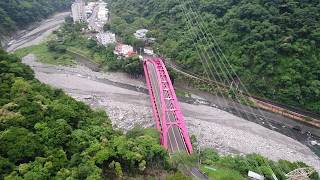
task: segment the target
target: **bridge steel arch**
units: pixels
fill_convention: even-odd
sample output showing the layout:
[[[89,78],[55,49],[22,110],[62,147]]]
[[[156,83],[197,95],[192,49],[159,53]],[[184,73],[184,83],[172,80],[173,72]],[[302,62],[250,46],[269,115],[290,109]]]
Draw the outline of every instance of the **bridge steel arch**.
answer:
[[[170,144],[168,143],[169,133],[178,133],[180,135],[183,142],[177,142],[177,144],[183,143],[185,151],[190,154],[192,153],[192,147],[191,143],[186,126],[185,121],[178,102],[172,83],[165,65],[162,60],[163,59],[151,57],[149,58],[145,58],[143,64],[147,87],[148,87],[151,102],[153,111],[153,115],[155,120],[157,129],[160,133],[160,141],[161,145],[167,149],[170,149]],[[173,129],[177,132],[169,132],[174,130]]]

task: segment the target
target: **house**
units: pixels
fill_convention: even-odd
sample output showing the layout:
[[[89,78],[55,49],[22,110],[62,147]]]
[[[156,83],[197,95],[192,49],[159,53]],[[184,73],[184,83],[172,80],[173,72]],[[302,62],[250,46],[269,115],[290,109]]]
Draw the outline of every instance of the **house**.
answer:
[[[114,53],[115,54],[119,56],[128,57],[134,56],[136,53],[134,51],[132,46],[119,43],[118,43],[115,48]]]
[[[146,29],[141,29],[137,30],[134,34],[135,38],[142,40],[146,40],[147,39],[146,35],[148,32],[148,30]]]
[[[152,56],[154,55],[154,51],[152,49],[148,48],[144,48],[144,54]]]
[[[156,39],[157,38],[147,38],[146,43],[149,44],[155,43]]]
[[[82,21],[86,21],[87,17],[86,18],[85,3],[81,0],[77,0],[72,4],[71,8],[73,21],[76,22]]]
[[[136,39],[143,40],[145,43],[150,44],[154,43],[156,40],[155,38],[149,37],[148,39],[147,34],[149,31],[150,30],[144,29],[141,29],[137,30],[134,34],[134,36]]]

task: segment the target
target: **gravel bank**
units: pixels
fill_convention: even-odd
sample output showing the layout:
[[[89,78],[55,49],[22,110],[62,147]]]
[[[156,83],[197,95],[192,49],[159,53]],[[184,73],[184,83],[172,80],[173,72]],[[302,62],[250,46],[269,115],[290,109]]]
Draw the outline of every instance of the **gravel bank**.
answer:
[[[182,107],[189,130],[191,134],[195,134],[200,141],[200,145],[203,147],[212,147],[216,149],[221,153],[225,154],[234,153],[258,153],[268,157],[273,160],[286,159],[292,161],[303,161],[320,169],[320,163],[319,158],[315,156],[311,150],[297,141],[281,134],[237,117],[231,114],[218,109],[202,105],[194,105],[182,103]]]
[[[235,116],[231,114],[209,106],[181,103],[181,107],[185,117],[190,134],[195,134],[200,141],[201,147],[213,147],[223,154],[235,153],[258,153],[275,160],[282,159],[293,161],[301,160],[315,167],[320,171],[320,160],[311,150],[299,142],[281,134]],[[99,81],[99,79],[107,79],[141,87],[145,87],[143,82],[131,79],[121,73],[114,74],[110,72],[106,74],[92,71],[82,66],[72,67],[65,67],[46,65],[40,63],[34,62],[35,58],[33,55],[27,55],[22,61],[31,66],[34,70],[38,79],[42,82],[62,89],[73,97],[79,100],[87,103],[93,107],[105,109],[109,114],[113,122],[114,126],[123,130],[127,130],[137,125],[144,127],[150,127],[154,125],[151,112],[151,107],[148,95],[146,94],[120,87],[114,85]]]

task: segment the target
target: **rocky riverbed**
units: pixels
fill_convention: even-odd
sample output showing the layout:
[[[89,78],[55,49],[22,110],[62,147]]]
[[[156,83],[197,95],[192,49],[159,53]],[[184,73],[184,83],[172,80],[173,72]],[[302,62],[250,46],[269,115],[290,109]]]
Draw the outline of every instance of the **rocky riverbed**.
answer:
[[[42,82],[63,90],[76,99],[84,102],[95,108],[99,108],[107,111],[114,126],[125,131],[135,126],[150,127],[154,127],[154,122],[152,118],[151,106],[144,82],[140,80],[133,79],[122,73],[108,73],[94,72],[83,66],[67,67],[55,66],[38,63],[33,55],[27,55],[22,61],[31,66],[34,71],[37,78]],[[253,122],[248,121],[216,108],[202,104],[187,103],[185,100],[181,105],[190,134],[196,135],[201,147],[213,147],[223,154],[236,153],[258,153],[275,160],[280,159],[286,159],[292,161],[300,160],[315,167],[320,172],[320,160],[309,148],[295,140],[276,132],[263,127]],[[59,27],[63,20],[69,13],[59,13],[40,23],[29,31],[24,31],[21,35],[16,37],[13,43],[6,50],[11,51],[39,43],[49,36],[51,32]],[[199,99],[199,96],[192,96]]]
[[[129,77],[121,73],[110,73],[94,72],[83,66],[79,65],[75,67],[66,67],[49,65],[38,63],[34,55],[29,55],[23,58],[23,62],[31,67],[35,71],[36,77],[42,82],[63,90],[76,99],[84,102],[95,108],[100,108],[107,111],[112,121],[114,126],[125,131],[135,126],[150,127],[154,126],[154,122],[152,118],[151,106],[148,94],[142,91],[141,92],[128,88],[133,86],[139,88],[145,88],[144,82]],[[205,105],[188,103],[182,102],[181,106],[188,128],[190,134],[194,134],[200,142],[201,147],[213,147],[223,154],[236,153],[241,153],[245,154],[252,153],[258,153],[275,160],[280,159],[284,159],[292,161],[302,161],[315,167],[320,171],[320,160],[309,148],[299,142],[277,132],[270,130],[252,122],[248,121],[216,108]],[[128,87],[124,86],[126,83]]]

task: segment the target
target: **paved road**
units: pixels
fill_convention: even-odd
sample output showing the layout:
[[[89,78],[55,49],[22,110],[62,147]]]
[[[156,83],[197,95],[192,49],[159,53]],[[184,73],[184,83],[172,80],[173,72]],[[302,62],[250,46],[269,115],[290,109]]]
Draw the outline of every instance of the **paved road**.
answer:
[[[70,16],[70,12],[61,12],[63,13],[58,13],[51,17],[38,23],[38,25],[35,25],[35,27],[29,31],[27,30],[24,31],[15,36],[11,43],[6,49],[8,52],[12,52],[18,49],[41,43],[44,39],[50,35],[53,31],[58,29],[64,22],[65,17]]]
[[[191,175],[200,179],[208,179],[208,177],[202,173],[200,172],[198,168],[193,167],[188,171],[192,174]]]
[[[179,128],[175,126],[172,126],[172,127],[168,129],[168,149],[170,153],[177,152],[187,152],[187,149],[183,138]],[[160,90],[157,82],[159,81],[156,70],[153,64],[149,63],[148,64],[148,69],[150,73],[151,83],[152,87],[154,91],[156,102],[157,109],[158,109],[160,113],[159,113],[160,115],[162,111],[162,107],[160,97]],[[166,113],[166,118],[168,122],[172,122],[176,121],[176,117],[175,116],[172,112],[168,111]],[[171,109],[169,100],[164,100],[166,101],[165,106],[166,109]],[[160,116],[160,123],[162,126],[162,116]],[[168,97],[168,94],[164,94],[164,98]]]
[[[168,129],[168,151],[171,153],[179,152],[183,152],[187,153],[188,152],[184,139],[180,130],[177,126],[172,126],[172,127]],[[157,82],[161,81],[161,79],[158,79],[156,70],[153,64],[148,62],[147,66],[150,74],[151,85],[154,92],[156,102],[156,106],[161,115],[162,109],[160,97],[160,90]],[[192,167],[186,172],[190,175],[200,179],[207,179],[207,177],[198,170],[200,169],[193,167]],[[172,111],[167,111],[166,114],[166,120],[169,122],[175,122],[177,119],[175,115]],[[168,110],[173,108],[171,105],[170,100],[166,99],[165,100],[165,108]],[[166,98],[170,97],[169,92],[165,90],[164,94],[164,98]],[[162,125],[162,116],[160,116],[160,125]]]

